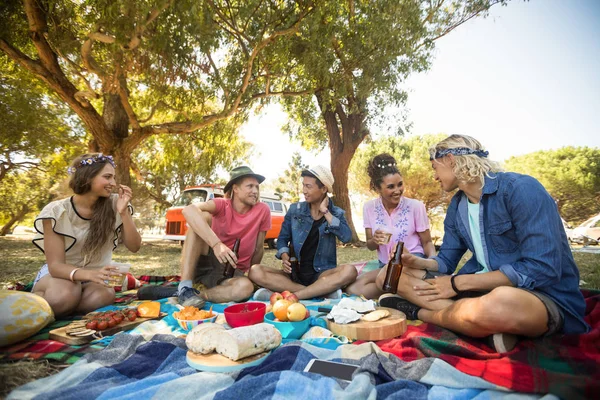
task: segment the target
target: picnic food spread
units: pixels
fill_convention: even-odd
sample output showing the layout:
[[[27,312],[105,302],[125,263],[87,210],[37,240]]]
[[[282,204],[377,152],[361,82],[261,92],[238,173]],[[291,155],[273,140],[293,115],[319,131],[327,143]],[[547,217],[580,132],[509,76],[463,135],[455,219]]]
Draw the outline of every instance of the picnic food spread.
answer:
[[[271,325],[264,323],[227,330],[222,325],[211,323],[207,323],[198,326],[188,333],[186,340],[186,344],[189,350],[195,353],[204,354],[208,354],[215,351],[231,360],[235,361],[271,350],[277,347],[281,344],[282,337],[280,332]]]

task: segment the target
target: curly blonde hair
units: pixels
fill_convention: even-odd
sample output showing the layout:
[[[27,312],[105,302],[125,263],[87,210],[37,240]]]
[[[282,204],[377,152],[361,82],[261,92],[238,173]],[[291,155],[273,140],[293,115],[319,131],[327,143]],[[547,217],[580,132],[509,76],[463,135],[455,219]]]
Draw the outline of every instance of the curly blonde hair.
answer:
[[[466,155],[459,155],[455,156],[455,164],[453,168],[453,172],[459,181],[469,183],[480,182],[482,188],[485,182],[485,176],[490,177],[489,172],[501,172],[502,169],[498,163],[475,154],[470,154]],[[437,161],[435,156],[437,152],[448,149],[459,148],[467,148],[476,151],[486,151],[479,141],[467,135],[451,135],[435,145],[429,148],[430,158]]]

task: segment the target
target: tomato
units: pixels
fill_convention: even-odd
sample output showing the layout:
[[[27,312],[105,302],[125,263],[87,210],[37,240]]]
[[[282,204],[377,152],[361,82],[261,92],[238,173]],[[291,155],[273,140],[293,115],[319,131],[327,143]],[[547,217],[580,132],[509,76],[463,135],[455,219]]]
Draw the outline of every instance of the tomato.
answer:
[[[111,328],[117,325],[118,323],[114,318],[110,318],[108,322],[108,327]]]
[[[96,330],[98,325],[98,322],[95,320],[91,320],[93,321],[89,321],[86,325],[86,329]]]
[[[127,317],[129,321],[135,321],[137,317],[138,316],[134,313],[128,313]]]
[[[107,329],[108,325],[108,323],[106,321],[102,320],[100,321],[99,321],[97,325],[97,329],[101,331]]]
[[[118,322],[116,323],[120,323],[122,322],[124,318],[123,314],[119,313],[118,314],[114,314],[116,315],[112,318],[114,319]]]

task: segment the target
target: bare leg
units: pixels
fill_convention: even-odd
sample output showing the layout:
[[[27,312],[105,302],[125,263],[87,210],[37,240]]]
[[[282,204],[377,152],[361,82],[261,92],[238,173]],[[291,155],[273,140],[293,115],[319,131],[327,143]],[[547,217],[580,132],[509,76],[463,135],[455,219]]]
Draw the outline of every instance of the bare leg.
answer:
[[[375,299],[379,297],[383,292],[377,285],[376,279],[380,271],[379,269],[367,272],[357,278],[355,282],[351,283],[345,290],[348,294],[352,294],[365,297],[369,299]]]
[[[309,299],[327,294],[344,287],[352,282],[356,279],[357,273],[356,268],[352,265],[342,265],[324,272],[320,276],[313,284],[302,289],[294,292],[299,299]]]
[[[182,251],[181,262],[181,280],[194,280],[195,274],[195,269],[200,256],[208,254],[209,246],[192,229],[187,229],[186,237]],[[202,215],[210,226],[212,222],[212,215],[207,212],[203,212]]]
[[[85,314],[105,306],[113,304],[115,299],[115,292],[113,288],[108,288],[93,282],[89,282],[81,286],[83,288],[80,302],[76,309],[77,314]]]
[[[448,299],[429,301],[425,300],[416,294],[413,287],[417,285],[421,285],[425,282],[421,279],[425,276],[426,271],[417,269],[413,269],[404,267],[398,286],[397,294],[414,304],[424,309],[433,310],[439,310],[444,309],[452,305],[454,301]],[[377,279],[378,284],[381,289],[387,268],[388,267],[384,267]]]
[[[246,277],[236,277],[225,280],[220,284],[212,288],[202,291],[201,294],[205,299],[215,303],[222,303],[232,301],[239,302],[247,300],[252,294],[254,290],[254,287],[251,281]]]
[[[298,292],[306,287],[292,281],[289,274],[287,274],[281,270],[277,270],[269,267],[258,264],[252,266],[249,275],[250,280],[260,286],[270,290],[279,292],[287,290],[293,292]]]
[[[499,287],[478,298],[471,298],[458,300],[446,308],[434,311],[423,308],[419,311],[419,319],[473,337],[482,337],[497,333],[507,333],[532,337],[540,336],[547,331],[548,320],[546,307],[536,296],[521,289],[510,287]]]
[[[74,312],[81,300],[82,294],[82,286],[80,282],[73,282],[64,279],[54,278],[49,274],[39,280],[35,286],[33,293],[42,297],[49,303],[56,317],[68,315]]]

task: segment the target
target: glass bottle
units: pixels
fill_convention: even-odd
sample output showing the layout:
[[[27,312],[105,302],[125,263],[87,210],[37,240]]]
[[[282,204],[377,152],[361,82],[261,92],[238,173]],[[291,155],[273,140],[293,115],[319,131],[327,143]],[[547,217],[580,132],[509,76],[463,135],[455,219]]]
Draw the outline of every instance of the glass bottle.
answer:
[[[403,251],[404,245],[400,240],[397,244],[396,249],[394,255],[390,260],[388,264],[385,279],[383,285],[383,291],[389,293],[396,293],[398,284],[402,271],[403,267],[401,257]]]
[[[235,270],[235,266],[233,265],[228,261],[227,261],[225,265],[225,270],[224,268],[223,276],[227,279],[232,278],[234,275]],[[240,239],[239,238],[237,238],[232,249],[237,259],[238,256],[240,243]]]
[[[298,260],[295,253],[294,247],[292,243],[290,243],[289,248],[289,260],[292,271],[294,271],[298,272],[299,266]]]

